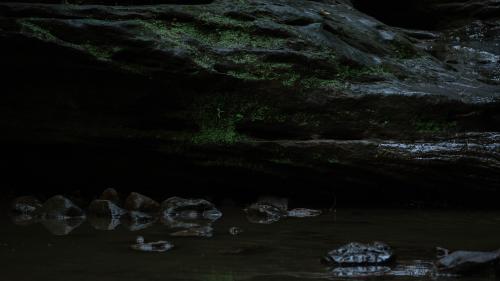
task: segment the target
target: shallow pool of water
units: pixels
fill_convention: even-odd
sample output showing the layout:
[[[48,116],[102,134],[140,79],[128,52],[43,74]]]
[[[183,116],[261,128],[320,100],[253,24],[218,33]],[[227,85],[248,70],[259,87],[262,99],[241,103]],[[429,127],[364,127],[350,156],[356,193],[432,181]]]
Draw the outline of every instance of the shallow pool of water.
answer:
[[[387,210],[338,210],[318,217],[305,219],[286,219],[270,225],[250,224],[242,211],[237,209],[222,209],[224,216],[214,224],[215,231],[213,238],[170,237],[171,230],[160,224],[138,231],[130,231],[121,225],[112,231],[95,230],[87,220],[67,235],[55,235],[48,231],[49,226],[38,223],[26,226],[16,226],[5,213],[1,216],[0,243],[0,262],[2,269],[2,280],[148,280],[190,280],[213,281],[249,280],[360,280],[333,276],[328,267],[320,263],[320,258],[332,249],[351,241],[368,242],[379,240],[388,243],[396,253],[398,262],[410,264],[416,260],[431,261],[435,258],[435,247],[440,246],[452,249],[477,250],[492,250],[500,248],[500,212],[470,212]],[[164,253],[145,253],[133,251],[129,248],[139,234],[148,241],[167,240],[174,244],[176,248]],[[374,277],[375,280],[437,280],[430,277],[392,276]],[[463,277],[459,280],[492,280],[493,276],[486,274],[481,276]],[[237,236],[230,235],[228,229],[233,226],[240,227],[245,231]]]

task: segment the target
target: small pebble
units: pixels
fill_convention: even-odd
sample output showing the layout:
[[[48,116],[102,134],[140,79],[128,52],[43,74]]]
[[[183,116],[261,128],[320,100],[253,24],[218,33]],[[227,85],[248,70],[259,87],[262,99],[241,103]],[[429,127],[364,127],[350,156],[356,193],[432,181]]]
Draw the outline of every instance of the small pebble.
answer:
[[[244,230],[238,227],[231,227],[229,230],[229,232],[230,234],[235,236],[241,234],[243,231]]]

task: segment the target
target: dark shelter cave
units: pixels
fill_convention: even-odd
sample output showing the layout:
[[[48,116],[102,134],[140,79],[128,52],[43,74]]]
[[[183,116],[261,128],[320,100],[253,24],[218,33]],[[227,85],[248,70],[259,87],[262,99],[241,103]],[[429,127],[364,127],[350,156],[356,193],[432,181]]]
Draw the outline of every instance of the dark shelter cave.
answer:
[[[0,262],[5,265],[1,280],[87,280],[90,276],[100,280],[250,280],[448,280],[483,281],[500,279],[500,2],[495,0],[192,0],[11,0],[0,3],[0,61],[3,68],[0,95],[0,149],[2,165],[0,212]]]

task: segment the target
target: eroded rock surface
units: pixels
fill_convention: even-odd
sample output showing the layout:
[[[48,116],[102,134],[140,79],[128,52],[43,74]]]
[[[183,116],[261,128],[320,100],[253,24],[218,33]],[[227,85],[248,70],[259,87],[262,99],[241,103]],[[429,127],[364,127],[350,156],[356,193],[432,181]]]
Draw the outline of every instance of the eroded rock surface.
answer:
[[[212,2],[181,5],[94,6],[84,5],[0,3],[0,43],[4,50],[0,58],[8,73],[2,96],[10,106],[1,112],[2,141],[43,139],[48,143],[70,142],[76,144],[91,142],[103,145],[111,138],[116,143],[152,143],[151,149],[176,161],[180,158],[197,167],[235,168],[256,175],[314,179],[328,186],[332,182],[346,185],[377,186],[390,183],[400,186],[424,185],[435,191],[449,185],[486,190],[497,189],[500,183],[500,156],[498,135],[500,131],[499,28],[498,1],[410,1],[442,21],[428,26],[390,26],[360,11],[348,1],[221,0]],[[417,14],[414,18],[430,19]]]

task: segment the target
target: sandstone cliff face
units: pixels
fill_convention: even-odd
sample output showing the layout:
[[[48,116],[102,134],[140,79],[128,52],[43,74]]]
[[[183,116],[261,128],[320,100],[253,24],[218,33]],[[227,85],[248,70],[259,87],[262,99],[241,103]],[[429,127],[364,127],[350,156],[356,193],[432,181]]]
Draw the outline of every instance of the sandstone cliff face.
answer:
[[[92,5],[103,1],[81,1],[82,5],[13,2],[0,4],[0,39],[3,76],[1,129],[3,142],[95,144],[113,146],[119,143],[142,142],[158,154],[181,159],[199,167],[229,167],[258,173],[292,177],[300,174],[327,183],[372,185],[382,179],[404,185],[498,187],[500,183],[500,9],[498,1],[419,1],[419,8],[412,11],[420,18],[428,14],[433,25],[412,25],[393,17],[387,25],[357,9],[384,20],[386,15],[367,1],[218,0],[213,1],[117,1],[116,5]]]

